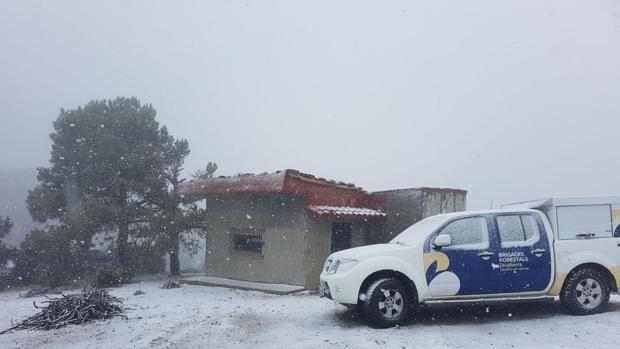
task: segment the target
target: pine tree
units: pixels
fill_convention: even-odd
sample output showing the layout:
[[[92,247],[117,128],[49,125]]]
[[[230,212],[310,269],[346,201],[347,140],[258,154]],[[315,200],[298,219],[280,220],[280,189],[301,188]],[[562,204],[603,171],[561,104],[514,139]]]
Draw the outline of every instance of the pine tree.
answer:
[[[196,235],[190,233],[204,233],[205,229],[205,211],[192,202],[185,202],[178,192],[178,185],[186,180],[180,178],[182,163],[176,163],[167,170],[167,178],[171,188],[160,206],[163,209],[154,217],[153,224],[154,229],[160,232],[163,238],[167,242],[170,261],[169,267],[171,276],[176,276],[180,275],[180,268],[179,253],[181,245],[189,249],[196,249],[197,240],[192,238]],[[213,162],[209,162],[204,170],[196,171],[193,175],[194,178],[211,178],[217,169],[217,165]]]
[[[10,267],[8,262],[10,259],[10,250],[6,247],[2,241],[9,233],[13,225],[13,224],[9,218],[0,216],[0,288],[4,287],[8,285],[7,276],[11,270],[5,270]]]
[[[217,164],[214,162],[208,162],[204,170],[198,170],[193,173],[192,176],[195,179],[199,179],[212,178],[217,170],[218,168]]]
[[[13,225],[13,224],[9,218],[10,217],[4,217],[0,216],[0,247],[3,246],[1,240],[6,237],[9,233]]]
[[[189,151],[187,140],[177,140],[169,134],[165,126],[160,127],[156,119],[156,111],[150,104],[142,104],[135,98],[119,97],[113,100],[93,101],[82,107],[71,110],[62,110],[54,123],[51,135],[52,149],[49,167],[38,169],[38,186],[29,192],[27,202],[32,217],[38,222],[58,222],[71,237],[86,249],[90,247],[93,235],[99,232],[116,232],[116,255],[121,266],[129,268],[128,244],[130,236],[148,230],[153,217],[168,209],[165,205],[169,194],[171,181],[179,173],[170,172],[179,169]]]

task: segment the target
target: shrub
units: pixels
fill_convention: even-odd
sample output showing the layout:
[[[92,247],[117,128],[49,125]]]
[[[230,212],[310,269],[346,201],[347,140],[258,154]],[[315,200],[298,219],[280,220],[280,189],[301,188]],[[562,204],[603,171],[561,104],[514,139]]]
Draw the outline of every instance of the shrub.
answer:
[[[70,282],[80,283],[85,280],[100,287],[111,287],[128,281],[137,273],[159,273],[164,271],[165,267],[164,251],[160,244],[135,241],[128,246],[128,260],[126,265],[119,265],[114,243],[107,252],[89,248],[88,245],[81,244],[70,238],[70,233],[64,226],[51,226],[44,230],[36,229],[29,233],[19,249],[14,248],[10,249],[0,246],[0,288],[11,287],[34,283],[50,288],[55,288]]]
[[[21,258],[16,261],[16,271],[25,282],[31,281],[37,283],[53,288],[60,286],[69,281],[76,280],[80,280],[85,271],[86,261],[88,251],[81,246],[77,246],[72,240],[66,239],[61,227],[50,227],[48,231],[38,230],[34,230],[27,235],[25,240],[22,244],[21,253]]]
[[[128,252],[129,256],[127,270],[132,276],[136,274],[151,274],[160,273],[165,270],[165,265],[164,250],[158,244],[142,243],[143,244],[134,243],[129,245]]]
[[[126,281],[126,274],[123,269],[116,265],[109,265],[103,267],[96,273],[92,283],[94,287],[102,288],[113,287],[117,286]]]
[[[7,288],[25,285],[31,282],[35,276],[33,271],[36,264],[24,254],[22,250],[17,248],[0,248],[0,264],[4,266],[4,272],[0,274],[0,288]]]

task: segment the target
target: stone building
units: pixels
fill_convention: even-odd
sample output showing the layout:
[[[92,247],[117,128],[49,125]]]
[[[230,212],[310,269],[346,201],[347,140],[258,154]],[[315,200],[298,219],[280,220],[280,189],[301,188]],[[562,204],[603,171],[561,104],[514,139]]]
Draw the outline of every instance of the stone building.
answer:
[[[293,170],[286,170],[270,174],[253,174],[195,180],[183,184],[179,189],[181,194],[190,200],[206,199],[207,225],[205,272],[209,276],[241,280],[304,286],[311,289],[318,287],[320,271],[326,258],[330,253],[343,249],[370,244],[387,242],[400,232],[419,220],[430,215],[465,210],[466,191],[458,189],[428,188],[414,188],[383,191],[370,193],[354,185],[320,178]]]

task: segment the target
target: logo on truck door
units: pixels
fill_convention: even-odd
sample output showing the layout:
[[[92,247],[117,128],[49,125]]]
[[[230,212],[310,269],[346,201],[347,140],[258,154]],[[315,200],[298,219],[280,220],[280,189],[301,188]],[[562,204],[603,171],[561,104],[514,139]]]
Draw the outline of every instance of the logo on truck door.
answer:
[[[478,289],[480,282],[484,282],[481,271],[483,267],[490,267],[491,262],[488,256],[479,256],[483,252],[488,252],[489,244],[489,238],[487,222],[484,216],[461,217],[450,222],[440,229],[436,235],[450,235],[450,245],[440,248],[434,248],[432,238],[425,246],[425,255],[426,279],[432,296],[447,296],[471,294],[480,294],[482,290]]]
[[[509,271],[524,270],[528,269],[527,264],[526,264],[529,260],[524,251],[510,251],[508,252],[499,252],[498,256],[499,258],[499,265],[496,267],[502,271]]]
[[[457,275],[447,270],[450,265],[450,260],[446,254],[439,252],[430,252],[423,255],[424,261],[424,267],[428,281],[430,275],[431,278],[428,284],[429,289],[432,295],[456,295],[460,288],[460,281]]]

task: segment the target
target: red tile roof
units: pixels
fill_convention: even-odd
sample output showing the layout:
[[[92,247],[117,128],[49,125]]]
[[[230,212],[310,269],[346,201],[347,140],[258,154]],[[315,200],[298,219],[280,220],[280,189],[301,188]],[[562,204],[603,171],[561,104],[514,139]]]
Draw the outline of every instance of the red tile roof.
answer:
[[[308,204],[314,204],[338,206],[365,207],[375,208],[376,204],[369,193],[353,184],[320,178],[294,170],[286,170],[270,174],[266,173],[254,175],[245,174],[236,176],[201,179],[183,183],[179,187],[180,194],[189,198],[201,198],[209,195],[243,193],[286,193],[306,197]]]
[[[346,217],[352,219],[371,219],[382,218],[386,216],[386,213],[382,212],[383,211],[367,208],[348,207],[338,206],[314,205],[310,205],[306,208],[312,212],[320,216],[329,217]]]
[[[213,195],[264,193],[284,193],[306,197],[308,209],[318,215],[370,217],[381,218],[385,216],[385,197],[390,191],[385,191],[370,193],[353,184],[321,178],[294,170],[288,169],[274,173],[252,174],[241,174],[236,176],[199,179],[183,183],[179,187],[180,194],[190,199],[198,199]],[[409,188],[402,191],[414,190],[427,191],[443,191],[455,193],[466,193],[466,191],[458,189],[428,188]]]

